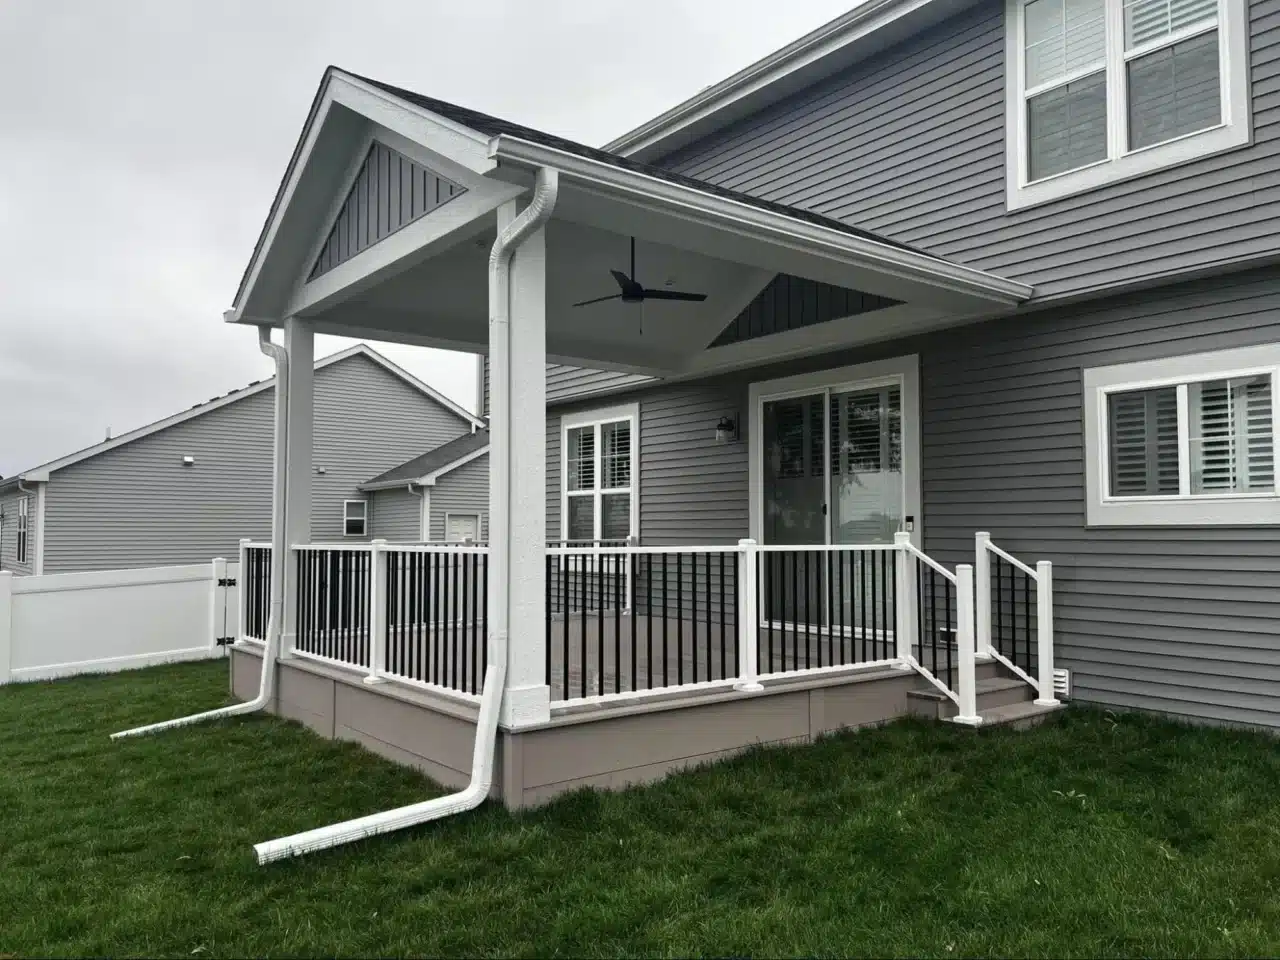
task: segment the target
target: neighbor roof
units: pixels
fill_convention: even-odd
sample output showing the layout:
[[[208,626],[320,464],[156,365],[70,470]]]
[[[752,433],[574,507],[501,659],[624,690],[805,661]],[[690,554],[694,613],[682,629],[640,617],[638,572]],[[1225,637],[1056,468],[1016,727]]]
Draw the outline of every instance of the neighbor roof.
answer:
[[[430,480],[485,452],[490,444],[487,428],[448,442],[395,467],[360,485],[360,490],[369,491],[389,488]]]
[[[35,482],[48,481],[50,473],[182,423],[272,388],[276,382],[274,377],[254,382],[244,387],[195,405],[182,412],[28,470],[20,472],[0,482],[0,492],[5,492],[17,486],[19,481]],[[365,357],[456,414],[473,426],[484,425],[483,421],[365,344],[359,344],[317,360],[313,368],[317,371],[356,356]]]

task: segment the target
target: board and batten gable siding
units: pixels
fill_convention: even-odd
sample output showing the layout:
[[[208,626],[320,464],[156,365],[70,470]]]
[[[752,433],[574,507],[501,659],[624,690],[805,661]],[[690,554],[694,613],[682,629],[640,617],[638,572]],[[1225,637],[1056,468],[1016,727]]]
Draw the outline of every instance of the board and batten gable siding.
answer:
[[[203,562],[217,556],[235,558],[241,536],[265,541],[270,531],[274,389],[269,389],[53,472],[47,491],[45,572],[54,573]],[[358,354],[319,370],[315,376],[315,405],[312,539],[331,542],[345,540],[342,530],[343,500],[367,498],[356,485],[407,459],[470,430],[467,423],[369,359]],[[192,466],[183,465],[183,456],[195,457]]]
[[[997,544],[1026,561],[1054,562],[1057,663],[1072,671],[1073,694],[1081,700],[1280,728],[1280,527],[1085,528],[1082,368],[1280,341],[1280,267],[1149,290],[788,363],[704,381],[660,385],[608,399],[609,405],[637,401],[641,412],[641,540],[647,544],[725,543],[748,534],[747,455],[748,383],[912,353],[921,356],[923,524],[925,550],[947,566],[972,561],[974,532],[989,530]],[[559,537],[559,417],[590,404],[577,403],[548,410],[548,535]],[[719,446],[710,438],[720,413],[740,413],[739,442]]]
[[[1280,249],[1280,0],[1250,1],[1253,145],[1010,213],[1005,206],[1005,45],[1003,0],[983,0],[976,6],[656,162],[674,171],[766,199],[834,217],[949,259],[1034,285],[1037,297],[1057,297],[1258,258]]]
[[[0,568],[17,574],[29,574],[33,573],[34,550],[35,546],[36,496],[33,484],[27,494],[14,489],[0,496],[0,511],[3,511],[4,519],[0,528]],[[28,536],[28,561],[20,563],[17,559],[18,504],[23,497],[29,497]]]
[[[394,542],[415,542],[421,539],[421,523],[422,497],[419,492],[410,492],[407,487],[369,492],[372,536]]]
[[[488,500],[489,478],[489,459],[487,452],[437,478],[435,485],[431,489],[431,501],[430,536],[432,540],[444,540],[446,536],[445,524],[446,512],[479,513],[481,520],[480,538],[487,541],[488,537],[489,504]]]

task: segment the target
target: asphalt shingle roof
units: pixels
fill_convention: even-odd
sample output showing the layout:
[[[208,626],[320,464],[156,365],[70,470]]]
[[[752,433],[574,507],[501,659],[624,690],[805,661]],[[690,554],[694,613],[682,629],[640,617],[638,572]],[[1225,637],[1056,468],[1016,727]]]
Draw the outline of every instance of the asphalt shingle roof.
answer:
[[[488,445],[489,437],[487,430],[478,430],[474,433],[465,435],[435,448],[370,479],[361,485],[362,489],[372,486],[401,481],[408,483],[455,462],[463,457]]]

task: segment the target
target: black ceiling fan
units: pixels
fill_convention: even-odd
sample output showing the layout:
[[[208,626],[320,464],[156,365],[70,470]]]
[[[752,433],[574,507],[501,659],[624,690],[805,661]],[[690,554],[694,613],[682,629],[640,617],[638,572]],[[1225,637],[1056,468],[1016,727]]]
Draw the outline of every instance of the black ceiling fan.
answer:
[[[648,300],[660,300],[694,302],[699,302],[707,300],[706,294],[644,288],[636,279],[635,258],[635,238],[631,237],[631,267],[630,276],[617,270],[610,271],[621,289],[619,294],[592,299],[573,304],[575,308],[606,301],[620,300],[626,303],[642,303]]]

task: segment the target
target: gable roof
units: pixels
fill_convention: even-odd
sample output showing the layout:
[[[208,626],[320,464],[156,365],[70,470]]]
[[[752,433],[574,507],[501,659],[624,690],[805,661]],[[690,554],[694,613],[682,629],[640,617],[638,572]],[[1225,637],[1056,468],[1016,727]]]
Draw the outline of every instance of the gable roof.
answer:
[[[852,0],[856,5],[845,13],[727,77],[698,91],[691,97],[609,142],[604,149],[641,160],[652,160],[688,144],[846,68],[974,4],[975,0]]]
[[[359,489],[363,491],[373,491],[404,486],[410,483],[423,483],[429,485],[439,476],[487,452],[489,444],[489,436],[486,428],[452,440],[393,468],[360,485]]]
[[[25,471],[21,471],[0,482],[0,493],[16,487],[19,481],[36,482],[47,481],[51,473],[142,438],[162,431],[273,388],[275,384],[275,377],[257,381],[205,402],[196,404],[186,410]],[[483,421],[365,344],[361,343],[317,360],[313,370],[318,371],[356,356],[363,356],[462,418],[470,425],[483,425]]]
[[[726,188],[632,159],[605,149],[596,148],[379,81],[343,70],[349,76],[421,108],[489,137],[507,136],[528,141],[634,173],[641,174],[802,221],[898,249],[933,256],[925,251],[833,218]],[[329,71],[342,69],[330,66]]]

